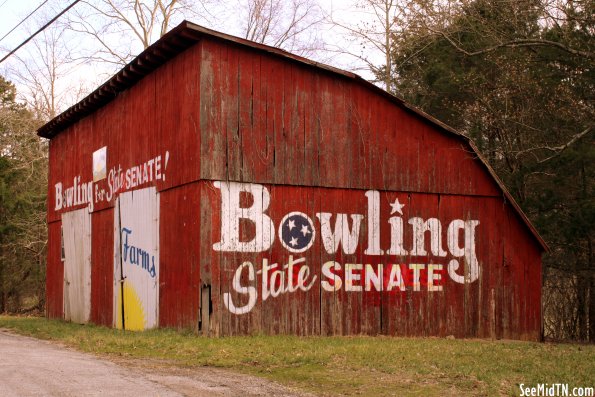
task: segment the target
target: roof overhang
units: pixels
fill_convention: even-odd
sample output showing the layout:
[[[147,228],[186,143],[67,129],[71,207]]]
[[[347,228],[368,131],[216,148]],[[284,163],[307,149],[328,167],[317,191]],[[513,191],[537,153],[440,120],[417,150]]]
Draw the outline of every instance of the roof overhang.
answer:
[[[188,21],[184,21],[147,48],[116,74],[86,97],[38,129],[38,136],[50,139],[68,127],[111,101],[120,93],[131,87],[140,80],[171,59],[196,43],[203,37],[213,38],[235,43],[270,53],[353,79],[365,81],[355,74],[310,60],[290,53],[283,50],[205,28]]]

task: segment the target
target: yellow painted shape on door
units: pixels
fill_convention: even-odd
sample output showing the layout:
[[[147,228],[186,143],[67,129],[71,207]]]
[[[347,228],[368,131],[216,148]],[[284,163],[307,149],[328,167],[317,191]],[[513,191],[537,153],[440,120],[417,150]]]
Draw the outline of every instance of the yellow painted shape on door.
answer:
[[[146,323],[144,309],[137,293],[132,285],[125,280],[123,288],[124,292],[124,297],[125,329],[133,331],[143,331],[146,327]],[[118,291],[117,306],[116,328],[122,329],[122,315],[121,290]]]

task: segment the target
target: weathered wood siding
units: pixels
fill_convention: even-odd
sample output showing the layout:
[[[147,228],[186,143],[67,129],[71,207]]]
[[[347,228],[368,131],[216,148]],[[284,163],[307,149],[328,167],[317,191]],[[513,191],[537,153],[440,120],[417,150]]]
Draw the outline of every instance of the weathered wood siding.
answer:
[[[63,265],[60,260],[60,214],[89,206],[88,202],[68,205],[65,201],[60,209],[56,207],[56,185],[61,184],[63,193],[74,185],[74,178],[79,178],[77,184],[93,182],[92,154],[98,149],[107,146],[107,178],[92,184],[93,249],[92,272],[92,322],[111,326],[113,319],[113,277],[114,205],[119,193],[153,185],[160,191],[181,192],[178,188],[199,179],[199,153],[198,106],[200,49],[196,47],[179,55],[98,111],[76,123],[50,141],[48,220],[49,227],[48,274],[46,282],[47,312],[50,317],[63,317],[62,292]],[[188,306],[180,313],[162,307],[164,325],[197,326],[197,317],[198,297],[187,292]],[[152,162],[152,181],[126,188],[126,171],[148,163]],[[177,290],[178,278],[166,276],[161,282],[162,294],[160,304],[172,304],[184,291]],[[169,215],[172,221],[161,225],[161,236],[175,237],[180,229],[177,214]],[[172,250],[167,244],[161,254],[161,261],[170,265]],[[159,159],[160,177],[156,178],[155,159]],[[117,186],[117,175],[123,175],[124,186]],[[198,201],[198,195],[193,195],[188,200]],[[199,284],[195,273],[194,289]],[[178,201],[178,195],[166,195]]]
[[[160,266],[161,270],[160,279],[160,301],[159,324],[163,327],[191,328],[196,330],[198,326],[198,321],[200,290],[200,268],[199,257],[200,235],[200,186],[197,182],[160,192]]]
[[[92,321],[106,324],[113,306],[106,256],[113,255],[113,206],[121,192],[154,186],[160,195],[159,251],[160,275],[159,325],[190,328],[214,335],[246,333],[349,334],[446,335],[538,339],[540,334],[541,246],[513,207],[503,199],[503,192],[466,141],[356,80],[235,43],[206,37],[163,65],[103,107],[64,130],[50,141],[49,209],[50,245],[48,264],[48,315],[60,316],[61,288],[55,284],[61,273],[55,242],[61,213],[92,205],[94,241],[106,250],[93,248]],[[269,191],[271,205],[260,210],[274,222],[275,241],[260,252],[218,251],[213,248],[222,238],[222,182],[243,182]],[[413,283],[404,291],[328,291],[321,286],[326,279],[321,267],[330,260],[339,263],[344,274],[345,264],[384,266],[384,280],[389,280],[391,264],[414,265],[443,265],[443,291],[416,291]],[[299,290],[262,301],[262,285],[250,280],[247,266],[240,274],[239,287],[256,287],[259,299],[251,310],[235,316],[225,307],[224,296],[245,305],[248,296],[233,289],[235,271],[246,261],[262,271],[262,262],[287,264],[290,255],[308,265],[310,278],[317,280],[307,291]],[[475,229],[475,252],[480,266],[479,278],[469,283],[457,283],[448,275],[448,262],[454,258],[448,247],[447,228],[453,220],[480,222]],[[379,248],[385,251],[391,247],[391,205],[397,197],[403,206],[403,246],[408,255],[366,255],[370,225],[367,193],[380,196]],[[278,225],[289,212],[300,212],[311,219],[316,233],[312,246],[302,253],[292,253],[279,242]],[[343,213],[350,233],[354,214],[362,216],[354,252],[346,254],[339,243],[337,253],[329,253],[323,242],[319,213],[330,213],[330,231]],[[411,218],[438,219],[442,226],[441,243],[447,255],[412,255]],[[63,191],[78,184],[90,184],[92,202],[57,206],[56,197],[58,183]],[[107,147],[107,177],[93,183],[92,152]],[[238,222],[240,242],[253,240],[257,227],[251,220],[242,218]],[[252,206],[254,198],[246,191],[240,196],[244,210]],[[430,232],[425,232],[426,252],[430,252]]]
[[[148,187],[119,194],[114,213],[114,264],[113,309],[114,319],[113,323],[117,328],[131,330],[143,330],[158,327],[159,311],[159,282],[161,273],[159,259],[159,196],[154,187]]]
[[[64,281],[63,292],[64,318],[69,321],[85,324],[89,321],[91,309],[91,251],[92,247],[91,234],[91,214],[87,209],[83,208],[78,210],[64,213],[62,217],[64,248]]]
[[[476,337],[539,339],[540,321],[540,282],[539,247],[522,231],[522,225],[508,213],[500,198],[477,197],[386,191],[378,192],[379,213],[375,215],[368,198],[374,191],[249,184],[241,184],[240,203],[242,215],[233,215],[234,197],[222,192],[225,182],[203,182],[201,197],[201,243],[202,282],[211,286],[213,311],[209,331],[217,335],[243,334],[253,332],[306,334],[372,334]],[[284,217],[297,212],[301,219],[309,218],[315,235],[312,246],[300,253],[292,252],[279,233]],[[431,230],[420,234],[424,244],[415,249],[415,220],[436,219],[440,226],[437,240],[442,254],[434,251]],[[273,226],[271,240],[258,249],[240,245],[253,242],[259,227],[265,229],[271,221]],[[449,262],[455,258],[461,267],[452,269],[459,276],[471,275],[474,256],[477,260],[478,274],[467,283],[457,282],[449,274]],[[461,229],[455,235],[454,243],[449,242],[449,227],[455,221],[477,222],[470,234]],[[383,252],[369,253],[375,244],[369,222],[370,217],[378,219],[378,247]],[[237,224],[221,222],[226,215],[241,218]],[[292,258],[305,260],[294,264],[291,275],[286,266]],[[396,198],[402,206],[402,214],[392,211]],[[402,228],[391,229],[391,217],[402,223]],[[234,241],[227,250],[215,246],[224,241]],[[303,267],[308,277],[300,284],[298,274]],[[267,281],[263,270],[265,261],[270,267]],[[381,280],[367,282],[366,272]],[[249,289],[253,287],[256,300],[251,304]],[[398,275],[390,274],[395,265],[400,266]],[[239,288],[232,285],[237,274],[240,281]],[[328,290],[334,281],[340,284],[336,290]],[[320,214],[327,214],[326,231]],[[325,265],[337,278],[322,271]],[[402,253],[389,252],[396,249],[395,240]],[[350,277],[346,276],[346,266],[351,266]],[[429,278],[430,265],[436,277]],[[517,244],[524,246],[522,250],[511,247]],[[514,243],[508,241],[507,236],[514,236]],[[420,268],[417,279],[414,266]],[[354,278],[349,287],[347,278]],[[262,202],[259,195],[268,197]]]
[[[113,224],[114,214],[113,208],[108,208],[104,210],[96,211],[92,214],[92,234],[93,242],[92,247],[91,288],[91,322],[101,325],[108,326],[113,326],[113,316],[112,307],[110,303],[113,295],[114,267],[114,254],[113,250],[114,232]]]
[[[201,143],[201,179],[230,180],[302,186],[320,186],[493,196],[501,196],[501,191],[472,155],[464,155],[472,150],[453,134],[438,129],[427,121],[351,80],[309,67],[288,62],[257,51],[205,40],[203,44],[201,70],[200,119]]]
[[[47,254],[46,277],[46,315],[50,318],[63,318],[63,290],[64,268],[61,258],[61,222],[55,222],[48,225],[48,245]]]
[[[267,184],[276,198],[270,210],[277,222],[288,212],[299,211],[309,215],[319,227],[315,212],[366,214],[361,205],[364,191],[368,189],[399,192],[394,194],[407,199],[409,216],[419,216],[425,220],[435,217],[444,223],[443,246],[446,247],[446,228],[452,219],[479,219],[477,249],[481,267],[480,280],[469,284],[446,283],[442,292],[363,293],[325,292],[320,287],[261,302],[248,314],[232,315],[222,304],[223,293],[230,292],[235,270],[245,261],[251,261],[260,270],[263,257],[271,263],[287,264],[288,253],[278,243],[262,254],[214,253],[212,244],[216,242],[221,222],[215,189],[202,189],[201,214],[201,255],[203,283],[212,283],[213,305],[212,331],[218,334],[246,333],[255,330],[270,333],[329,334],[380,333],[410,335],[445,335],[493,337],[540,338],[540,249],[509,206],[503,203],[501,190],[465,144],[453,134],[442,131],[416,115],[348,79],[287,62],[256,51],[205,40],[202,46],[201,81],[201,178],[207,180],[226,180]],[[341,264],[442,263],[439,258],[398,257],[390,256],[371,257],[363,255],[363,240],[368,232],[365,220],[361,226],[358,251],[351,255],[340,253],[330,256],[320,246],[320,239],[304,256],[314,275],[321,281],[320,265],[333,259]],[[381,233],[384,247],[388,247],[389,226],[384,215]],[[254,234],[249,221],[243,223],[241,233],[247,239]],[[302,189],[306,186],[333,187],[329,190]],[[246,271],[242,274],[243,286],[249,285]]]

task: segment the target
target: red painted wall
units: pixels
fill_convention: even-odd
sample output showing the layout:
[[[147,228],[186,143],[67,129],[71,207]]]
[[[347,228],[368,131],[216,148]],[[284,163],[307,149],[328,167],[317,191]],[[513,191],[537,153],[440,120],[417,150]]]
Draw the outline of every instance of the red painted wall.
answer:
[[[114,262],[114,211],[112,207],[107,209],[93,212],[91,220],[92,231],[91,264],[91,312],[90,319],[93,323],[107,326],[111,326],[113,321],[113,308],[111,304],[112,300],[114,284]]]
[[[200,222],[199,186],[197,182],[161,192],[160,199],[160,297],[159,326],[198,329],[198,324],[200,285],[200,269],[199,256]]]
[[[222,335],[260,331],[270,333],[325,334],[383,333],[405,335],[445,335],[539,339],[540,326],[541,248],[510,205],[504,202],[502,191],[465,141],[352,79],[244,47],[206,38],[150,74],[102,108],[63,131],[51,140],[48,212],[50,243],[48,266],[48,315],[61,315],[61,279],[54,246],[61,213],[90,204],[86,203],[56,209],[56,185],[62,182],[62,190],[79,183],[92,182],[92,153],[106,145],[108,178],[93,184],[93,254],[92,321],[106,325],[111,322],[112,298],[110,287],[114,200],[119,192],[155,185],[160,193],[160,298],[159,319],[162,326],[198,328],[201,309],[209,318],[208,301],[201,302],[201,291],[210,285],[212,310],[208,324],[202,322],[200,330]],[[476,251],[481,265],[481,277],[471,284],[446,283],[442,292],[406,291],[402,293],[325,291],[318,284],[307,292],[298,291],[259,303],[248,313],[235,317],[224,307],[223,294],[230,292],[235,270],[244,262],[287,261],[288,250],[275,244],[262,253],[217,252],[212,247],[221,237],[221,192],[212,181],[233,181],[260,184],[272,193],[269,214],[276,226],[286,213],[297,210],[309,216],[320,234],[319,212],[363,215],[356,253],[328,255],[317,238],[304,256],[312,274],[321,282],[321,265],[329,260],[344,263],[440,263],[443,257],[364,256],[368,229],[365,191],[381,191],[381,246],[390,246],[388,217],[395,196],[405,201],[405,220],[415,216],[440,219],[445,229],[453,219],[478,220]],[[149,167],[152,177],[142,183],[126,182],[131,172]],[[250,241],[256,231],[251,221],[240,221],[241,241]],[[251,204],[248,193],[241,201],[247,209]],[[240,285],[246,287],[249,281],[244,273]],[[154,164],[160,163],[159,178]],[[117,176],[125,185],[117,187]]]
[[[74,186],[74,178],[81,177],[77,184],[93,182],[92,157],[94,151],[107,146],[108,178],[93,184],[92,251],[92,321],[101,324],[111,325],[113,305],[113,208],[118,192],[155,185],[160,191],[192,182],[199,179],[198,95],[200,48],[195,48],[176,57],[136,85],[96,112],[73,125],[50,141],[50,156],[48,196],[48,221],[50,228],[59,227],[61,212],[78,209],[90,205],[86,203],[56,209],[56,184],[61,183],[63,191]],[[62,315],[62,284],[62,266],[53,258],[56,254],[50,249],[48,253],[48,277],[46,282],[47,308],[49,315],[58,317]],[[162,178],[158,179],[153,175],[152,181],[129,188],[117,185],[117,176],[122,175],[126,184],[126,171],[160,157]],[[165,325],[191,327],[197,323],[197,312],[190,318],[187,310],[179,313],[165,309],[160,310]],[[166,276],[161,282],[163,302],[168,302],[168,291],[174,291]],[[193,299],[190,291],[178,291],[177,294]],[[161,261],[167,266],[171,262],[164,256]],[[56,239],[50,235],[50,245],[55,243]],[[167,254],[169,249],[162,247],[162,253]],[[172,198],[177,202],[177,197],[173,193]],[[169,226],[169,230],[177,230]]]
[[[48,225],[48,241],[46,277],[46,313],[49,318],[59,318],[63,317],[63,291],[64,269],[61,259],[61,222],[55,222]]]
[[[226,240],[221,219],[225,217],[224,203],[234,201],[221,192],[220,182],[201,182],[201,262],[210,275],[202,280],[211,284],[214,291],[212,329],[215,334],[227,335],[253,332],[309,334],[373,334],[474,337],[497,337],[531,339],[539,339],[540,319],[540,277],[539,248],[522,230],[521,225],[511,218],[499,198],[476,197],[398,192],[379,192],[379,246],[385,254],[365,254],[370,245],[368,221],[371,217],[366,191],[269,185],[244,185],[246,191],[241,193],[241,207],[265,214],[274,223],[273,242],[258,252],[243,252],[238,248],[227,251],[218,249],[213,245]],[[458,258],[461,267],[456,274],[464,274],[463,268],[472,263],[453,254],[448,245],[448,225],[456,219],[479,221],[473,234],[474,244],[473,252],[479,261],[479,277],[469,283],[457,283],[448,275],[448,262]],[[309,218],[315,234],[313,245],[303,252],[293,252],[283,245],[279,229],[285,216],[296,211]],[[333,236],[339,214],[347,214],[349,230],[353,230],[354,216],[361,215],[359,231],[350,249],[345,249],[344,238],[339,232],[336,252],[329,251],[322,242],[324,233],[319,213],[330,213],[330,230]],[[425,256],[413,251],[413,226],[407,222],[416,217],[426,220],[436,217],[442,225],[440,240],[444,256],[432,254],[430,232],[425,233]],[[294,266],[294,291],[289,290],[289,271],[285,268],[275,279],[264,283],[268,289],[274,289],[273,284],[287,287],[277,297],[270,295],[265,298],[263,282],[263,261],[282,266],[270,268],[269,275],[289,263],[291,257],[306,260]],[[401,218],[404,224],[402,246],[406,255],[388,254],[391,245],[391,217]],[[335,291],[327,291],[322,284],[331,282],[329,276],[322,271],[323,265],[330,261],[337,262],[341,267],[335,272],[341,280],[342,287]],[[254,287],[257,299],[252,307],[249,303],[250,292],[233,287],[235,272],[247,261],[259,272],[251,277],[248,269],[239,270],[241,288]],[[239,223],[238,242],[250,242],[256,234],[254,221],[243,219]],[[365,273],[367,264],[384,278],[380,289],[372,283],[366,291]],[[400,265],[404,288],[389,287],[393,264]],[[346,264],[355,264],[353,290],[346,288]],[[435,283],[427,281],[429,264],[443,266]],[[305,266],[309,276],[300,289],[296,274]],[[224,303],[229,298],[236,308],[246,308],[247,312],[237,315]],[[471,248],[461,230],[455,246]],[[270,204],[254,201],[254,193],[270,196]],[[399,199],[403,214],[392,212],[395,199]],[[411,265],[422,265],[417,280]],[[514,242],[508,241],[507,236],[513,236]]]
[[[215,180],[232,180],[305,186],[390,189],[408,191],[498,196],[501,192],[488,174],[471,155],[466,155],[471,149],[453,134],[439,130],[428,121],[349,79],[252,51],[205,40],[202,53],[200,130],[201,134],[201,178]]]

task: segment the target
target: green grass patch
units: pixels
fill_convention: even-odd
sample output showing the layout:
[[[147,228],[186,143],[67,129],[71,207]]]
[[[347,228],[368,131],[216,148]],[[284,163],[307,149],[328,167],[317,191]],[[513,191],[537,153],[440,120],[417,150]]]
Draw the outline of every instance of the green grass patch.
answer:
[[[242,337],[208,338],[197,336],[190,332],[161,329],[139,333],[122,331],[90,325],[80,325],[42,318],[0,316],[0,328],[6,328],[18,333],[44,339],[58,341],[83,351],[115,357],[164,360],[167,365],[188,367],[197,366],[214,366],[267,378],[289,386],[323,395],[430,396],[459,395],[520,395],[518,384],[534,386],[538,383],[567,383],[571,386],[593,386],[595,370],[595,345],[550,344],[510,341],[453,340],[433,338],[345,337],[248,336]]]

